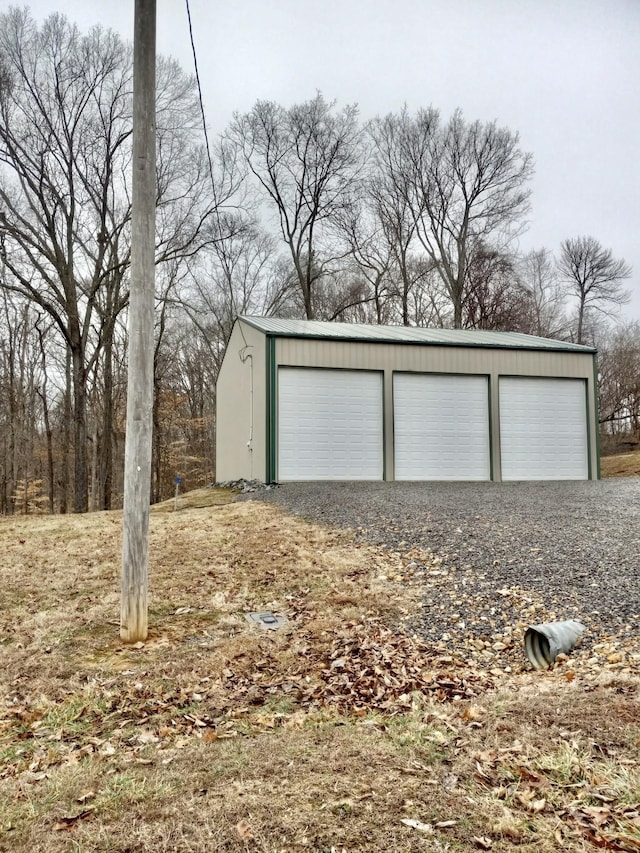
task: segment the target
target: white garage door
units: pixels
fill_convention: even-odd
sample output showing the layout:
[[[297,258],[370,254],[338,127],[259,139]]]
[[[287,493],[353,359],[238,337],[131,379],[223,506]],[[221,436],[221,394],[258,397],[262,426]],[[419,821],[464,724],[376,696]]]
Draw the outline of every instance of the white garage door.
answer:
[[[537,378],[503,378],[499,379],[501,461],[503,480],[579,480],[588,478],[588,458],[586,392],[585,380]]]
[[[280,368],[278,374],[278,479],[282,481],[290,480],[381,480],[383,476],[383,397],[382,374],[377,372],[294,368]]]
[[[394,422],[395,480],[489,480],[490,473],[488,378],[483,376],[405,374],[394,374]]]

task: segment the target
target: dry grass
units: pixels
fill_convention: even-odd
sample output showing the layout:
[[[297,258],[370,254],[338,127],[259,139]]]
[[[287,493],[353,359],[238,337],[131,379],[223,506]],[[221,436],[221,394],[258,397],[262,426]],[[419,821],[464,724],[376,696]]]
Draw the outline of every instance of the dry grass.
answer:
[[[433,654],[408,640],[395,644],[386,630],[418,605],[420,589],[411,582],[399,555],[354,545],[349,535],[311,526],[261,503],[223,504],[230,496],[206,489],[184,497],[176,514],[171,501],[151,513],[150,636],[139,648],[122,646],[118,633],[121,514],[108,512],[89,516],[0,519],[0,851],[199,851],[463,851],[640,850],[638,680],[633,665],[599,673],[578,661],[541,675],[513,665],[511,673],[481,674],[434,648]],[[243,613],[268,608],[288,617],[285,629],[272,633],[249,626]],[[437,672],[438,691],[400,692],[414,666],[425,684]],[[460,684],[467,685],[472,698],[450,701]]]
[[[603,477],[625,477],[640,476],[640,451],[633,452],[601,457],[601,472]]]

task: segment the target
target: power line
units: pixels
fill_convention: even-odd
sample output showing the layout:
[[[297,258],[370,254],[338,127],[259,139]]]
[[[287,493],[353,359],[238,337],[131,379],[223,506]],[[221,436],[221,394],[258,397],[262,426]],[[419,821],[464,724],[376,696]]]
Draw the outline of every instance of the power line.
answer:
[[[203,127],[204,136],[212,188],[214,203],[217,211],[217,201],[212,159],[211,154],[205,114],[197,57],[192,25],[189,0],[185,0],[188,20],[189,31],[197,86]]]

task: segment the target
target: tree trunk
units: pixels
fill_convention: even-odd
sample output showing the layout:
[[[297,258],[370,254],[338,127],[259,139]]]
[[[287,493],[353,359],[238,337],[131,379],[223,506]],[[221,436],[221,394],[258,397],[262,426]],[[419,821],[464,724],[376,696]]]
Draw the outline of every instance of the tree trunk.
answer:
[[[408,301],[409,287],[409,282],[405,271],[403,269],[402,276],[403,281],[402,304],[402,322],[404,326],[409,326],[410,322]]]
[[[161,424],[159,408],[160,406],[160,386],[156,376],[154,383],[153,418],[153,432],[152,436],[153,456],[152,482],[151,491],[151,503],[158,503],[162,498],[162,489],[161,442],[162,438],[161,431]]]
[[[94,406],[93,415],[93,424],[92,435],[90,440],[91,448],[90,481],[89,502],[90,511],[96,511],[99,507],[99,488],[98,461],[100,452],[99,447],[98,418],[96,409]]]
[[[85,513],[88,509],[88,460],[86,410],[86,374],[82,346],[75,346],[72,351],[73,383],[74,398],[73,403],[74,468],[74,513]]]
[[[584,301],[580,300],[578,311],[577,336],[576,344],[583,344],[583,334],[584,312]]]
[[[106,335],[104,347],[104,379],[103,386],[104,390],[103,405],[102,438],[102,452],[100,458],[100,503],[101,509],[110,510],[112,503],[113,475],[113,346],[112,331]]]
[[[66,381],[62,433],[61,461],[59,482],[60,492],[60,513],[65,515],[68,511],[69,497],[69,462],[71,439],[71,423],[72,415],[71,398],[72,390],[71,385],[72,381],[71,376],[71,353],[67,346],[66,359]]]
[[[305,312],[305,316],[307,320],[314,320],[314,312],[312,303],[311,292],[311,288],[307,281],[301,281],[301,286],[303,294],[304,306]]]
[[[15,510],[15,500],[14,496],[17,484],[17,473],[16,469],[17,459],[16,415],[15,386],[13,364],[10,366],[8,392],[9,398],[9,419],[10,427],[9,432],[8,455],[9,462],[8,473],[8,488],[9,514],[13,514]]]
[[[6,472],[3,474],[2,481],[0,484],[0,515],[9,515],[8,487]]]
[[[7,469],[8,461],[8,444],[7,445],[6,435],[2,443],[2,473],[0,483],[0,515],[7,515],[9,511],[8,490],[8,473]]]
[[[462,304],[460,299],[455,299],[453,307],[454,307],[454,329],[461,329],[463,324],[462,323],[463,318],[462,315]]]
[[[50,513],[54,515],[55,509],[54,491],[55,487],[53,445],[53,435],[51,426],[47,399],[46,398],[46,393],[43,393],[43,413],[46,437],[47,455],[48,487],[49,509]]]
[[[39,395],[42,403],[43,415],[45,430],[47,453],[47,470],[48,488],[49,510],[50,514],[54,514],[55,510],[55,490],[54,467],[53,444],[53,435],[48,404],[48,391],[45,334],[36,320],[35,326],[38,336],[42,374],[42,391]]]

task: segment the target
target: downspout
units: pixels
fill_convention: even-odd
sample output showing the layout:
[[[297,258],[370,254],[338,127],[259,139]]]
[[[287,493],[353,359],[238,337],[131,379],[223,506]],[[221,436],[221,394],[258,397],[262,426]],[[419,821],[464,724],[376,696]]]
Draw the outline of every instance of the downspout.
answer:
[[[254,416],[254,392],[253,369],[253,356],[245,351],[250,347],[246,346],[239,351],[240,360],[244,363],[249,362],[249,375],[250,383],[249,406],[249,437],[246,446],[250,455],[250,479],[253,480],[253,438]]]
[[[276,454],[276,432],[277,428],[276,411],[276,382],[277,378],[276,367],[276,338],[268,334],[265,336],[266,358],[266,416],[265,479],[266,484],[276,482],[277,459]]]

